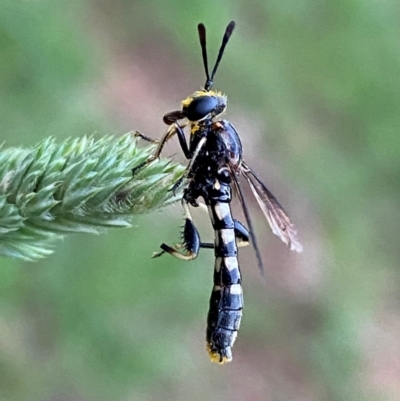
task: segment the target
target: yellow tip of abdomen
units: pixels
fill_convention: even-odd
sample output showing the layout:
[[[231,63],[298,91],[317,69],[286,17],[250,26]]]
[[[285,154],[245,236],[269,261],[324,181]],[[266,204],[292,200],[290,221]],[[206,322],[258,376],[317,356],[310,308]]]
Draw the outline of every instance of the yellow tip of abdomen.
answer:
[[[212,362],[213,362],[217,363],[221,365],[232,361],[232,357],[230,349],[223,353],[226,355],[224,355],[213,349],[212,350],[211,344],[208,343],[206,347],[207,351]]]

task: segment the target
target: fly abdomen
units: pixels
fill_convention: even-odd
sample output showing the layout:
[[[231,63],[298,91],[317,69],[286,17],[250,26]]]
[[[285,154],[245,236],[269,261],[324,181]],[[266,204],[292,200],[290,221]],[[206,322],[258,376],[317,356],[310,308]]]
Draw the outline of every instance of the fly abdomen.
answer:
[[[232,360],[232,347],[236,339],[242,316],[243,300],[242,289],[240,283],[224,286],[214,285],[210,300],[210,307],[207,322],[207,350],[212,361],[222,364]]]
[[[241,283],[241,277],[237,255],[237,248],[235,236],[235,223],[231,214],[229,202],[221,202],[213,200],[208,206],[212,223],[215,231],[215,246],[214,285],[210,300],[210,307],[207,322],[207,349],[212,361],[223,364],[232,360],[232,347],[235,341],[240,324],[243,306],[243,297]],[[223,184],[222,187],[217,189],[223,192]]]

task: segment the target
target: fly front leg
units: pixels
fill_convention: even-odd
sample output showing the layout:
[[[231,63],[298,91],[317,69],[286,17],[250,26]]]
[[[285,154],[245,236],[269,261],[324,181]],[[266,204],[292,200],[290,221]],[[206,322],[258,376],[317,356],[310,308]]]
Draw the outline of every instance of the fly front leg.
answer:
[[[194,163],[201,149],[204,145],[207,139],[204,135],[199,141],[194,151],[193,152],[189,152],[191,156],[190,161],[183,174],[182,175],[176,182],[171,189],[171,191],[175,194],[178,190],[182,184],[184,180],[188,177],[192,169]]]
[[[154,144],[158,144],[160,141],[158,139],[154,139],[147,136],[143,134],[138,131],[135,131],[131,134],[135,137],[138,137],[147,142],[153,143]]]
[[[151,139],[141,134],[136,135],[143,139],[158,144],[158,145],[153,155],[152,155],[144,162],[140,164],[132,169],[132,173],[133,175],[147,165],[159,158],[164,147],[168,140],[170,140],[177,133],[179,141],[181,147],[184,154],[187,159],[191,159],[192,153],[189,149],[183,129],[187,124],[179,125],[176,123],[170,126],[160,141]]]
[[[185,222],[183,231],[182,235],[183,239],[182,243],[176,245],[172,247],[164,243],[159,247],[163,250],[152,255],[153,258],[158,257],[164,254],[164,253],[168,253],[180,259],[185,260],[192,260],[196,258],[200,249],[201,245],[199,233],[194,225],[189,209],[187,202],[183,200],[182,204],[184,208],[185,216]]]

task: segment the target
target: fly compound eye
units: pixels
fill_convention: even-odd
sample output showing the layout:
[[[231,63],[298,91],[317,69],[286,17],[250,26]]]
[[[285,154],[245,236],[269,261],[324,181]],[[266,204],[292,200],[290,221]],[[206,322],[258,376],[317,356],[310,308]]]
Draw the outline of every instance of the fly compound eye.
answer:
[[[202,119],[210,113],[217,107],[218,103],[217,99],[212,96],[200,96],[193,99],[188,106],[183,108],[183,112],[189,121],[197,121]]]

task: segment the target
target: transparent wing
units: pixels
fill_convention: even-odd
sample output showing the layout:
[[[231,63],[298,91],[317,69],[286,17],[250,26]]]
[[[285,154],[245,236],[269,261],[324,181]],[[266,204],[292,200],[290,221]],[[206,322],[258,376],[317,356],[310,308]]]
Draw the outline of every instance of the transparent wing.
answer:
[[[246,179],[260,207],[274,234],[280,237],[282,241],[288,245],[291,250],[301,252],[303,249],[298,237],[297,231],[284,210],[272,193],[267,188],[247,164],[243,162],[241,172]]]
[[[231,175],[233,187],[234,192],[239,201],[240,202],[249,232],[251,243],[254,249],[257,261],[257,264],[261,275],[265,278],[265,274],[262,261],[261,255],[254,232],[253,226],[247,206],[244,199],[240,184],[235,174],[231,170]]]

